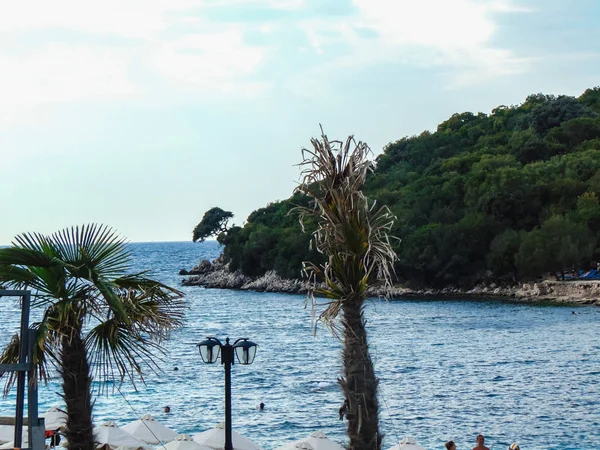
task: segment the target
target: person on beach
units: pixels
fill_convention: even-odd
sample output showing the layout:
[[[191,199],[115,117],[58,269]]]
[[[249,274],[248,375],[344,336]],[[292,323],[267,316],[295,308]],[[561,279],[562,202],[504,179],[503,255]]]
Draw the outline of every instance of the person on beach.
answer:
[[[452,440],[445,443],[445,448],[448,450],[456,450],[456,446],[455,444]]]
[[[488,447],[484,446],[485,437],[481,434],[479,434],[476,439],[477,443],[477,446],[472,449],[475,450],[490,450]]]
[[[60,444],[61,438],[59,434],[59,430],[57,429],[55,430],[46,430],[45,434],[45,438],[50,439],[50,443],[49,448],[54,448]],[[48,446],[45,447],[48,448]]]

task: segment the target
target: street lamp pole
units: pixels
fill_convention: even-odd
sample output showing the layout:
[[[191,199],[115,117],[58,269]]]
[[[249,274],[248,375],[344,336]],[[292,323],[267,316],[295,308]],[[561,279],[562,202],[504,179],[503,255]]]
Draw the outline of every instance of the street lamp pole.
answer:
[[[232,437],[231,391],[231,366],[234,362],[233,353],[233,348],[229,342],[229,338],[226,338],[226,343],[221,348],[221,359],[225,369],[225,437],[224,450],[233,450]]]
[[[225,372],[225,435],[224,450],[233,450],[232,436],[231,391],[231,367],[234,363],[234,352],[237,357],[239,363],[243,365],[247,365],[252,363],[255,357],[257,345],[246,338],[237,339],[232,346],[228,337],[227,337],[224,345],[216,337],[209,337],[197,345],[203,362],[208,363],[215,363],[221,354],[221,362],[224,366]]]

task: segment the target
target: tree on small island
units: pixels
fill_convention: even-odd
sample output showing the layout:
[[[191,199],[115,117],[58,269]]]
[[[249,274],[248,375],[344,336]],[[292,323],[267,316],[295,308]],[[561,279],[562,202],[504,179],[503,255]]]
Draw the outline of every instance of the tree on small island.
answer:
[[[202,242],[209,237],[215,236],[221,244],[228,230],[227,226],[229,219],[233,218],[233,213],[229,211],[225,211],[218,207],[214,207],[206,211],[200,223],[193,229],[193,242]]]
[[[348,450],[377,450],[381,448],[382,435],[379,430],[379,408],[377,394],[378,384],[368,346],[363,307],[369,286],[375,283],[391,284],[391,275],[396,255],[390,244],[388,236],[395,218],[385,206],[378,208],[364,196],[361,190],[372,164],[367,158],[370,153],[369,147],[363,142],[356,142],[351,135],[345,142],[328,140],[327,136],[322,132],[321,140],[311,139],[313,150],[303,149],[303,180],[296,190],[307,195],[313,201],[310,206],[296,208],[302,220],[316,218],[317,228],[313,235],[312,243],[325,257],[326,263],[304,262],[304,271],[313,284],[309,294],[315,306],[315,293],[330,300],[318,319],[335,328],[334,320],[342,313],[343,356],[344,376],[339,381],[346,400],[347,433],[350,441]],[[324,289],[318,286],[324,281]]]
[[[46,382],[57,372],[62,381],[63,396],[67,413],[65,432],[68,450],[94,450],[92,384],[93,377],[98,381],[99,393],[108,386],[118,387],[126,378],[133,382],[135,374],[143,381],[143,368],[160,372],[157,356],[162,352],[161,342],[171,330],[181,325],[184,311],[181,292],[148,278],[143,274],[128,274],[130,257],[124,239],[105,226],[86,225],[60,231],[49,236],[33,233],[18,235],[11,247],[0,249],[0,283],[12,288],[33,290],[34,298],[31,308],[42,310],[41,320],[33,325],[38,331],[32,357],[40,380]],[[0,357],[0,363],[18,363],[19,336],[15,334]],[[6,394],[17,378],[14,372],[0,373],[7,376]]]

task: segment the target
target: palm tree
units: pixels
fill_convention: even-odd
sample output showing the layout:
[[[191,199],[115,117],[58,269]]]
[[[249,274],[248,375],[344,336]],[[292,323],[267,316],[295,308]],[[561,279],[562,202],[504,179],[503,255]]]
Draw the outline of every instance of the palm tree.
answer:
[[[364,142],[356,142],[351,135],[345,142],[328,140],[322,131],[322,140],[312,139],[312,150],[303,149],[302,180],[297,190],[309,196],[312,201],[312,207],[300,208],[301,222],[307,215],[318,216],[318,227],[313,236],[312,244],[325,256],[326,262],[323,266],[310,262],[304,262],[304,272],[311,281],[312,288],[309,295],[315,306],[315,295],[324,296],[329,300],[325,309],[318,318],[335,328],[334,321],[342,312],[343,362],[344,369],[343,376],[339,381],[347,403],[349,450],[380,450],[382,435],[379,430],[377,389],[378,383],[369,351],[363,308],[369,286],[378,283],[391,284],[391,276],[396,255],[392,249],[388,237],[394,218],[387,207],[376,208],[374,203],[370,203],[361,190],[372,164],[367,158],[371,150]]]
[[[95,449],[92,416],[92,379],[111,381],[117,388],[126,378],[135,383],[136,375],[143,381],[143,369],[159,371],[158,363],[162,349],[161,342],[173,328],[180,326],[183,316],[182,293],[146,277],[144,273],[128,274],[130,267],[130,257],[125,241],[107,226],[85,225],[60,231],[49,236],[36,233],[28,233],[17,236],[11,247],[0,249],[0,284],[19,289],[31,289],[33,293],[32,307],[43,311],[41,320],[33,325],[38,331],[34,349],[34,361],[39,379],[46,382],[57,373],[62,380],[62,394],[68,414],[65,433],[69,450],[91,450]],[[1,363],[13,363],[17,360],[19,340],[15,335],[0,357]],[[7,390],[16,379],[8,372]],[[100,389],[108,383],[100,383]]]

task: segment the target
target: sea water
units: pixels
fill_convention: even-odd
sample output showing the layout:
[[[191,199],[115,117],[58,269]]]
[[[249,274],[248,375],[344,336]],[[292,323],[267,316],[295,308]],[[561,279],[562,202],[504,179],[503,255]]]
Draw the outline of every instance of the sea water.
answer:
[[[388,301],[372,298],[365,308],[371,353],[380,382],[379,394],[384,450],[396,444],[403,436],[412,436],[428,449],[442,448],[445,441],[453,439],[461,450],[474,447],[476,434],[483,433],[492,449],[504,449],[517,440],[523,449],[600,449],[600,308],[530,305],[491,300],[485,301],[440,299]],[[96,424],[113,419],[121,426],[147,413],[181,433],[194,433],[213,427],[224,420],[224,372],[221,364],[203,364],[195,344],[209,336],[238,338],[247,337],[259,345],[254,364],[232,366],[233,428],[268,450],[322,429],[336,441],[346,445],[345,422],[339,420],[338,409],[344,401],[337,380],[341,375],[341,343],[328,329],[318,325],[315,332],[311,309],[303,296],[183,287],[178,271],[217,256],[220,250],[215,242],[198,243],[157,243],[131,244],[136,270],[150,270],[153,277],[184,290],[187,308],[184,326],[171,335],[160,374],[146,373],[146,384],[139,383],[136,390],[129,384],[96,399],[94,413]],[[18,328],[19,310],[15,301],[3,298],[0,310],[0,345],[4,345]],[[59,381],[40,388],[40,411],[61,403]],[[14,415],[14,393],[0,400],[0,415]],[[262,412],[255,407],[262,401],[266,406]],[[163,412],[167,404],[172,412]]]

